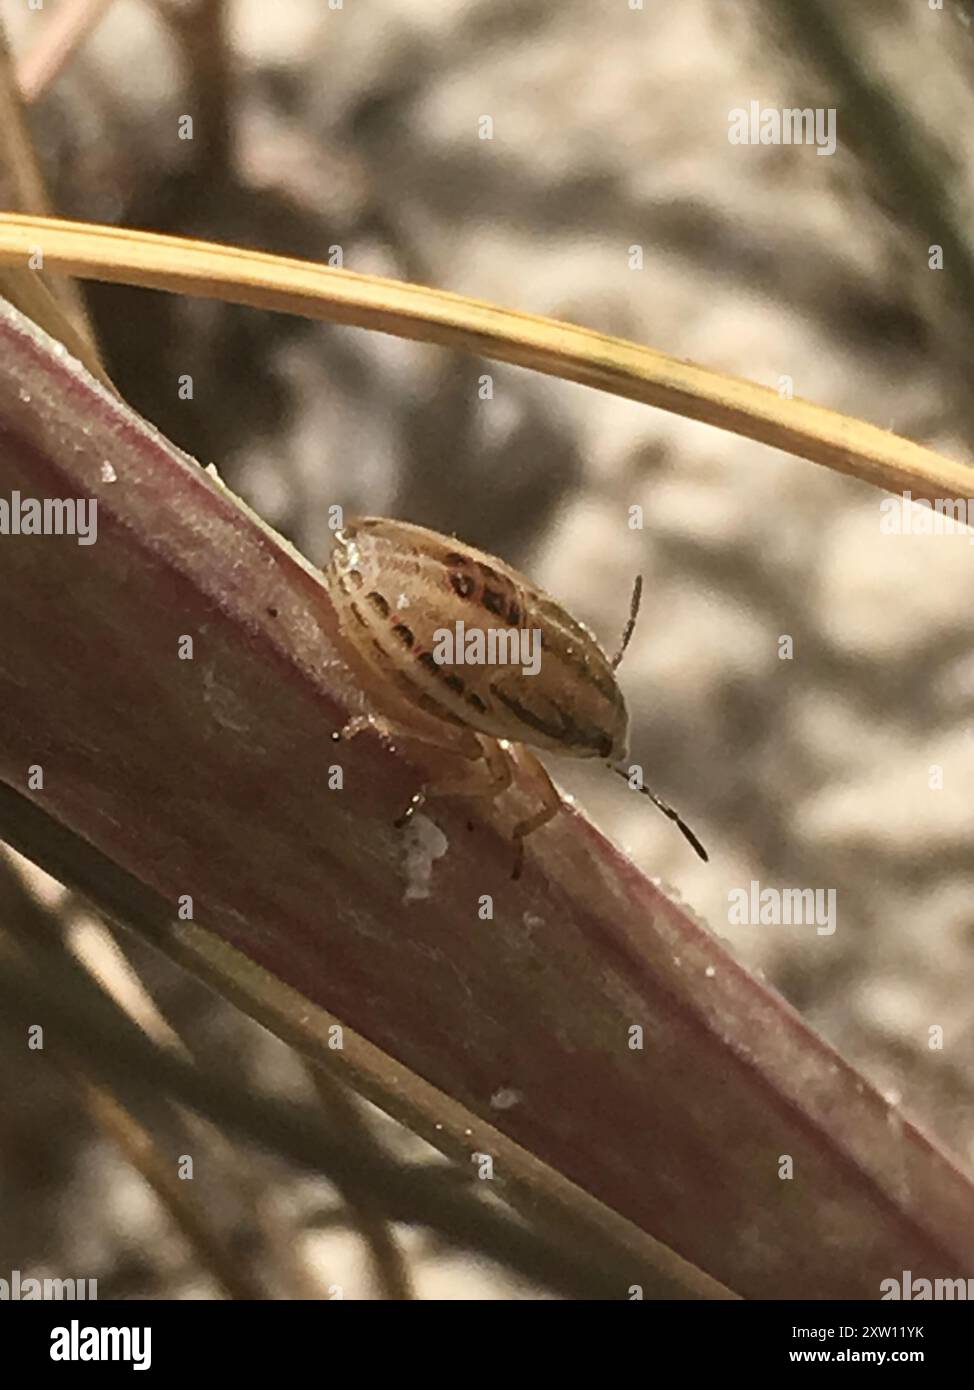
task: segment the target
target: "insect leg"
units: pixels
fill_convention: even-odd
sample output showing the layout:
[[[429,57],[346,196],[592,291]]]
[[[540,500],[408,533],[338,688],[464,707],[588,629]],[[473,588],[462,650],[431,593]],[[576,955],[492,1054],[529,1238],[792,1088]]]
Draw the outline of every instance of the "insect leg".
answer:
[[[449,750],[469,760],[469,765],[451,776],[423,785],[412,797],[405,811],[393,824],[401,829],[428,800],[454,796],[495,798],[511,785],[513,774],[509,756],[496,741],[471,734],[470,743],[464,742],[462,747],[444,742],[434,743],[426,738],[414,741]],[[486,770],[487,780],[483,779]]]
[[[542,804],[533,815],[515,825],[512,831],[512,837],[515,842],[515,861],[511,879],[519,879],[523,870],[525,838],[548,823],[562,808],[562,799],[543,764],[523,746],[518,746],[515,752],[516,760],[529,771],[535,782]]]

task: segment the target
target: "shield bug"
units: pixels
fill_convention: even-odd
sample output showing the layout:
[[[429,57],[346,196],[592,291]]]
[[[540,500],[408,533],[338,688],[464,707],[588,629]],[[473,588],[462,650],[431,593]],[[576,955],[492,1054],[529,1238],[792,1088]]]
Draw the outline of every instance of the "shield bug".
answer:
[[[615,675],[634,628],[641,594],[641,578],[636,580],[628,619],[617,654],[609,659],[592,634],[554,599],[500,559],[421,526],[382,518],[351,519],[336,535],[336,546],[324,573],[343,634],[370,675],[370,695],[402,734],[457,753],[468,764],[455,778],[420,789],[395,824],[401,827],[430,796],[458,795],[495,797],[512,784],[514,761],[532,773],[541,799],[537,813],[513,826],[515,879],[521,873],[524,839],[549,821],[561,809],[561,798],[540,762],[527,752],[526,745],[574,757],[598,757],[627,780],[629,717]],[[676,811],[646,786],[638,787],[677,826],[704,861],[707,853]],[[368,720],[353,720],[336,738],[358,732]]]

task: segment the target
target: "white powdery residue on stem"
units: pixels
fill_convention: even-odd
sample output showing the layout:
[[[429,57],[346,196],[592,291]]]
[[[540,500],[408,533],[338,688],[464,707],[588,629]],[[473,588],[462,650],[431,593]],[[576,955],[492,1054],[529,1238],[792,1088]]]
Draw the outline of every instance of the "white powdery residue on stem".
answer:
[[[490,1099],[491,1108],[498,1110],[508,1110],[519,1104],[523,1099],[522,1093],[512,1088],[502,1088],[494,1092]]]
[[[215,666],[211,663],[203,667],[202,678],[203,698],[206,709],[220,726],[234,733],[250,733],[254,723],[253,716],[247,704],[240,698],[232,687],[218,675]]]
[[[433,862],[445,854],[448,847],[448,840],[441,830],[428,818],[420,814],[415,814],[403,831],[406,886],[403,896],[404,903],[430,898]]]

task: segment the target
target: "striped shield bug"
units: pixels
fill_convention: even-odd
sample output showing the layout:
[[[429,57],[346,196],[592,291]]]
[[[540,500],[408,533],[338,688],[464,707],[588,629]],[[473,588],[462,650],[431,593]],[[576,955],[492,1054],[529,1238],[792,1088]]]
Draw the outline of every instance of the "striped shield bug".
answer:
[[[512,784],[514,761],[528,767],[535,777],[541,803],[536,813],[514,826],[515,858],[513,877],[521,875],[524,839],[549,821],[561,809],[562,799],[540,762],[526,751],[528,746],[575,757],[598,757],[627,781],[629,717],[615,674],[633,632],[641,595],[641,578],[636,579],[626,627],[617,654],[609,659],[592,634],[549,595],[498,558],[421,526],[389,519],[368,517],[350,520],[336,535],[336,544],[324,574],[343,634],[370,675],[370,693],[388,726],[414,739],[458,753],[467,766],[455,779],[420,788],[396,823],[400,827],[432,796],[460,795],[497,796]],[[704,861],[707,853],[680,816],[650,788],[638,787],[677,826]],[[356,732],[369,721],[353,720],[336,738]]]

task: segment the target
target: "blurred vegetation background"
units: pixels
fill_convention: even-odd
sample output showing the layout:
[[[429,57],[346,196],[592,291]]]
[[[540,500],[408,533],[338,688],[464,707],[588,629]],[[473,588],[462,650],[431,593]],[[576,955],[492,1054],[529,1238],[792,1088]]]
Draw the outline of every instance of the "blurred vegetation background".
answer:
[[[962,136],[974,117],[972,5],[901,0],[685,0],[664,7],[589,0],[345,0],[117,0],[108,4],[0,1],[40,160],[60,214],[253,246],[394,276],[589,325],[823,403],[970,461],[974,431],[968,365],[974,328],[973,182]],[[633,757],[708,843],[713,863],[700,866],[667,824],[599,771],[553,760],[552,772],[650,875],[665,882],[856,1065],[966,1163],[974,1157],[974,919],[970,843],[974,716],[970,538],[881,535],[878,491],[739,438],[594,391],[379,335],[118,286],[85,286],[106,366],[125,398],[321,564],[331,550],[326,508],[396,516],[454,533],[526,570],[613,646],[636,571],[646,576],[644,607],[620,677],[633,715]],[[0,1067],[0,1269],[97,1277],[101,1296],[373,1297],[570,1296],[538,1252],[391,1208],[380,1185],[369,1202],[291,1161],[228,1138],[146,1088],[130,1101],[160,1150],[197,1155],[191,1207],[153,1182],[145,1147],[104,1097],[67,1075]],[[8,934],[45,934],[64,989],[89,989],[91,969],[153,1037],[220,1060],[249,1088],[309,1107],[349,1151],[382,1156],[399,1173],[441,1162],[415,1138],[314,1074],[285,1046],[144,947],[115,937],[75,898],[10,855],[0,860],[0,901]],[[835,107],[838,150],[729,144],[728,113],[755,100],[766,106]],[[752,883],[837,890],[838,929],[730,925],[728,893]],[[84,10],[83,36],[56,77],[44,78],[55,22]],[[930,269],[930,245],[944,247],[944,270]]]

